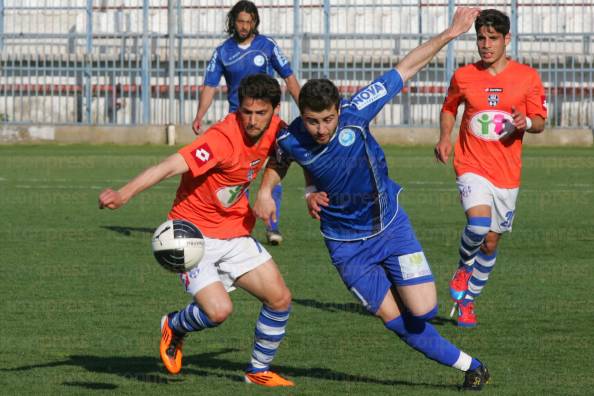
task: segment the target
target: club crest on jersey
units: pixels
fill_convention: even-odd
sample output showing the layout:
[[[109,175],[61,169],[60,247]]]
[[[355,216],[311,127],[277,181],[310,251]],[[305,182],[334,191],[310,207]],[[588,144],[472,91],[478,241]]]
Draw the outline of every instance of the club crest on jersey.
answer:
[[[490,94],[487,99],[488,101],[489,106],[494,107],[499,103],[499,96],[495,94]]]
[[[387,95],[387,90],[385,86],[380,82],[376,82],[355,95],[351,100],[351,103],[355,105],[357,109],[361,110],[377,100]]]
[[[265,59],[262,55],[258,55],[254,57],[253,62],[256,66],[260,67],[265,64]]]
[[[500,136],[505,134],[515,127],[513,125],[513,117],[509,113],[501,111],[490,110],[488,111],[482,111],[475,114],[471,119],[469,125],[471,132],[480,139],[492,141],[499,140]]]
[[[354,131],[351,129],[347,128],[340,131],[339,134],[338,138],[339,142],[342,146],[347,147],[353,144],[355,141],[356,136]]]

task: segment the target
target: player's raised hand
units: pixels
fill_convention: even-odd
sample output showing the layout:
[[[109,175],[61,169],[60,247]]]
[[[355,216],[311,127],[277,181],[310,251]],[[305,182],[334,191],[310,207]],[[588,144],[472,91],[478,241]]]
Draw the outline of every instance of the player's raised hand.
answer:
[[[442,162],[440,163],[446,164],[448,160],[452,150],[452,146],[451,142],[448,137],[448,139],[440,139],[434,149],[434,153],[437,161]]]
[[[480,13],[480,9],[476,7],[458,7],[455,12],[449,29],[454,36],[458,36],[468,31],[473,25],[475,20]]]
[[[107,188],[100,193],[98,202],[99,204],[99,209],[109,208],[113,210],[123,206],[124,202],[122,197],[120,193],[109,188]]]
[[[317,220],[320,220],[319,212],[321,211],[322,207],[327,207],[329,204],[329,199],[326,192],[311,192],[306,196],[306,200],[308,208],[308,212],[311,217]]]
[[[514,127],[519,130],[523,130],[527,129],[527,123],[526,116],[522,113],[518,111],[515,107],[511,107],[512,112],[511,115],[512,115]]]

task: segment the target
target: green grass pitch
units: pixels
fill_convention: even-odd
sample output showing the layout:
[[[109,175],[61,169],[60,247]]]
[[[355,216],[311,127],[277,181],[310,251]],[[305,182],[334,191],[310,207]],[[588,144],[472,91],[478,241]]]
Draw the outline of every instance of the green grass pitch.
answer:
[[[169,180],[144,193],[118,211],[98,211],[96,199],[101,188],[119,186],[145,168],[174,151],[167,147],[21,145],[0,147],[1,269],[0,394],[202,394],[209,395],[252,394],[338,395],[403,394],[457,394],[463,374],[425,359],[383,328],[381,322],[367,315],[344,287],[329,260],[316,222],[306,215],[300,169],[294,165],[286,180],[281,225],[286,241],[281,247],[269,247],[295,297],[286,338],[275,360],[274,367],[297,383],[297,388],[268,390],[242,384],[242,371],[249,358],[259,302],[242,291],[233,291],[234,314],[219,328],[191,335],[186,342],[184,367],[181,376],[167,376],[158,357],[159,321],[163,313],[183,307],[189,300],[175,276],[159,268],[152,256],[149,243],[152,230],[164,220],[174,195],[178,180]],[[513,233],[503,237],[495,270],[477,305],[480,327],[470,330],[457,329],[448,318],[450,307],[446,284],[456,265],[459,234],[464,222],[450,166],[440,166],[432,159],[432,148],[385,147],[391,176],[406,188],[400,201],[410,216],[436,277],[440,304],[439,318],[434,322],[441,333],[469,353],[486,361],[492,373],[492,383],[486,387],[485,394],[591,394],[594,380],[594,149],[525,148],[524,173]],[[259,223],[254,236],[263,240],[263,227]]]

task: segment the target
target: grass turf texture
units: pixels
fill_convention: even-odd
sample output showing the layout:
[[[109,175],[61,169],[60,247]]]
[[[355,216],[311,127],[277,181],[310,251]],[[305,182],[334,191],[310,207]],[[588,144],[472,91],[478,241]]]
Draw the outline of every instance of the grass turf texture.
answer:
[[[367,315],[342,284],[331,265],[315,221],[306,215],[300,169],[294,165],[286,179],[281,226],[286,241],[279,247],[269,247],[295,297],[286,338],[274,362],[275,369],[297,382],[296,389],[268,390],[242,384],[242,370],[249,359],[254,323],[261,304],[241,290],[232,293],[234,313],[221,327],[191,335],[185,345],[184,369],[179,377],[166,375],[158,356],[160,315],[183,306],[189,301],[176,277],[160,268],[152,257],[149,238],[153,229],[164,220],[176,190],[177,177],[141,194],[118,212],[97,210],[98,191],[107,186],[118,187],[145,167],[157,162],[174,150],[164,147],[23,145],[0,147],[1,244],[2,248],[0,359],[0,389],[3,394],[72,394],[117,392],[123,394],[273,394],[455,394],[464,374],[428,360],[385,330],[380,322]],[[391,175],[406,188],[400,202],[409,214],[436,276],[440,303],[439,318],[434,322],[441,333],[466,351],[486,361],[493,375],[485,394],[588,394],[594,385],[592,288],[594,247],[594,158],[592,149],[525,149],[524,172],[513,235],[505,235],[491,280],[477,304],[479,327],[471,330],[458,329],[450,322],[447,283],[456,264],[459,234],[464,224],[451,167],[436,165],[428,148],[385,148]],[[263,227],[259,223],[254,236],[264,241]]]

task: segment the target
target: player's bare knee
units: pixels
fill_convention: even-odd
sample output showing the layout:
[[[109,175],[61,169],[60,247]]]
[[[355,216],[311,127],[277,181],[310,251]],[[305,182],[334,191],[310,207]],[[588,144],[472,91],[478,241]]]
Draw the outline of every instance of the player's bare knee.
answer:
[[[264,300],[264,304],[273,310],[278,311],[284,311],[289,309],[292,300],[292,296],[290,290],[286,287],[285,287],[280,291],[272,298],[265,301]]]
[[[211,307],[204,309],[204,311],[209,320],[214,323],[220,324],[223,322],[231,315],[233,308],[231,301],[222,301]]]

